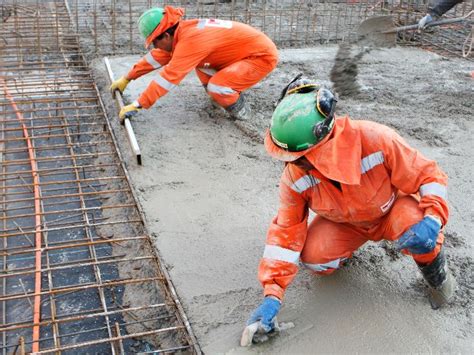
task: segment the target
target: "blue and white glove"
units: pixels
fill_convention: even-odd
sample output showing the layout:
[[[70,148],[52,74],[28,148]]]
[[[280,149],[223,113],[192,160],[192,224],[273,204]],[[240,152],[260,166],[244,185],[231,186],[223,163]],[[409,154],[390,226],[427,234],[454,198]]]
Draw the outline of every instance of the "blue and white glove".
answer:
[[[260,305],[251,315],[248,321],[247,320],[247,325],[254,324],[252,323],[260,322],[260,328],[267,333],[271,332],[275,327],[275,318],[279,311],[281,306],[281,302],[275,297],[271,296],[267,296]]]
[[[436,241],[442,225],[440,221],[435,217],[427,215],[424,219],[409,228],[396,242],[395,247],[400,250],[405,249],[414,254],[425,254],[430,252],[436,247]]]
[[[419,20],[418,25],[418,30],[422,30],[425,29],[428,24],[434,21],[433,17],[429,14],[428,14],[423,17],[423,18]]]

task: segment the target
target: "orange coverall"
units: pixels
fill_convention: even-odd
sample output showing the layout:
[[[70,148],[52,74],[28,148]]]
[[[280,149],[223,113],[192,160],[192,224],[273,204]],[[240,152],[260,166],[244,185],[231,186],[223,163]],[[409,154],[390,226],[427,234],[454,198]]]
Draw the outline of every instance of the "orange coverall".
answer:
[[[280,204],[277,216],[273,220],[268,230],[264,254],[259,264],[259,279],[264,287],[265,296],[272,295],[282,299],[286,288],[297,273],[299,260],[308,268],[319,274],[327,274],[334,271],[361,246],[367,241],[396,240],[410,227],[420,221],[427,214],[438,217],[444,226],[448,218],[448,207],[445,200],[446,194],[447,177],[433,160],[429,160],[408,145],[398,134],[388,127],[370,121],[353,121],[346,117],[336,119],[334,128],[327,139],[308,151],[305,156],[314,168],[308,171],[293,163],[287,163],[280,181]],[[418,263],[429,263],[437,256],[445,237],[440,233],[434,250],[427,254],[411,255]],[[308,208],[317,214],[308,227]]]
[[[181,20],[174,34],[173,49],[171,53],[158,49],[153,49],[134,65],[127,75],[127,79],[132,80],[157,69],[161,69],[156,78],[138,98],[139,105],[148,109],[157,100],[175,87],[191,70],[195,69],[199,78],[212,98],[223,107],[228,107],[237,101],[241,92],[256,84],[275,68],[278,60],[278,53],[275,45],[265,34],[245,24],[230,21],[211,19]]]

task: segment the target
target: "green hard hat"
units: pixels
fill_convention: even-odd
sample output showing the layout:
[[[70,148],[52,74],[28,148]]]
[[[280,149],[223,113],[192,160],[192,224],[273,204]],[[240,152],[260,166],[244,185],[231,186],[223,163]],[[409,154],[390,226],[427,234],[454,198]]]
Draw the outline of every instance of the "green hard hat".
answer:
[[[154,31],[161,21],[164,16],[165,12],[163,8],[153,8],[148,10],[140,16],[138,22],[139,30],[141,34],[145,39]]]
[[[272,116],[270,131],[272,140],[275,144],[284,149],[291,152],[296,152],[308,149],[321,141],[323,137],[317,137],[314,132],[315,127],[319,124],[324,122],[327,118],[318,111],[315,92],[308,92],[289,95],[282,99],[276,108]]]

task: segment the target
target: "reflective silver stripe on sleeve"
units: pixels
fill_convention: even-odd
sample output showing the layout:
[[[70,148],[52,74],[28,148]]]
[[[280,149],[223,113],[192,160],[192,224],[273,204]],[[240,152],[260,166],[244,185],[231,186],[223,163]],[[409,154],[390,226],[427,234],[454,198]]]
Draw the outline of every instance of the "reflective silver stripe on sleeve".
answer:
[[[326,271],[329,269],[338,269],[342,261],[346,260],[348,258],[340,258],[324,264],[315,264],[303,263],[304,266],[312,270],[317,272]]]
[[[225,87],[217,85],[212,83],[208,83],[207,91],[210,92],[225,95],[237,93],[233,89],[229,87]]]
[[[158,75],[157,79],[156,77],[156,82],[165,89],[169,91],[175,87],[176,85],[170,82],[165,79],[160,75]]]
[[[139,102],[137,101],[139,100],[134,100],[132,104],[136,107],[139,108],[141,108],[141,106]]]
[[[379,151],[371,154],[365,157],[361,160],[361,174],[363,174],[378,165],[383,164],[384,160],[383,152]]]
[[[150,52],[146,54],[144,58],[154,69],[158,69],[158,68],[162,67],[162,65],[154,59],[154,58],[151,53],[152,52]]]
[[[422,197],[426,195],[433,195],[438,196],[444,199],[446,199],[447,192],[447,188],[444,185],[434,182],[430,183],[428,183],[420,186],[419,192]]]
[[[206,19],[200,19],[197,24],[197,28],[199,29],[203,29],[205,27],[206,23]]]
[[[289,263],[298,264],[300,253],[292,250],[273,245],[266,245],[264,251],[263,258],[265,258],[282,261],[289,262]]]
[[[311,175],[305,175],[292,184],[291,189],[295,191],[295,192],[302,193],[308,189],[320,183],[320,180]]]
[[[198,68],[198,70],[210,76],[212,76],[216,74],[217,72],[217,70],[210,68]]]

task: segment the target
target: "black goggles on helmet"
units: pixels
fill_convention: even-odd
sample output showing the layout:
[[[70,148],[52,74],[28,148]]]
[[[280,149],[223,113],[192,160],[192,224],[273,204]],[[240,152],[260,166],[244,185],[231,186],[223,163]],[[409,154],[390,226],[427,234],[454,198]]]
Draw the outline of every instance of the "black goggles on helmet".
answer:
[[[318,140],[320,140],[326,136],[332,128],[334,116],[335,108],[337,100],[334,94],[328,89],[324,88],[308,79],[303,77],[300,72],[282,91],[278,103],[287,95],[302,93],[307,93],[316,91],[316,109],[325,119],[325,120],[315,125],[313,129],[313,133]]]

